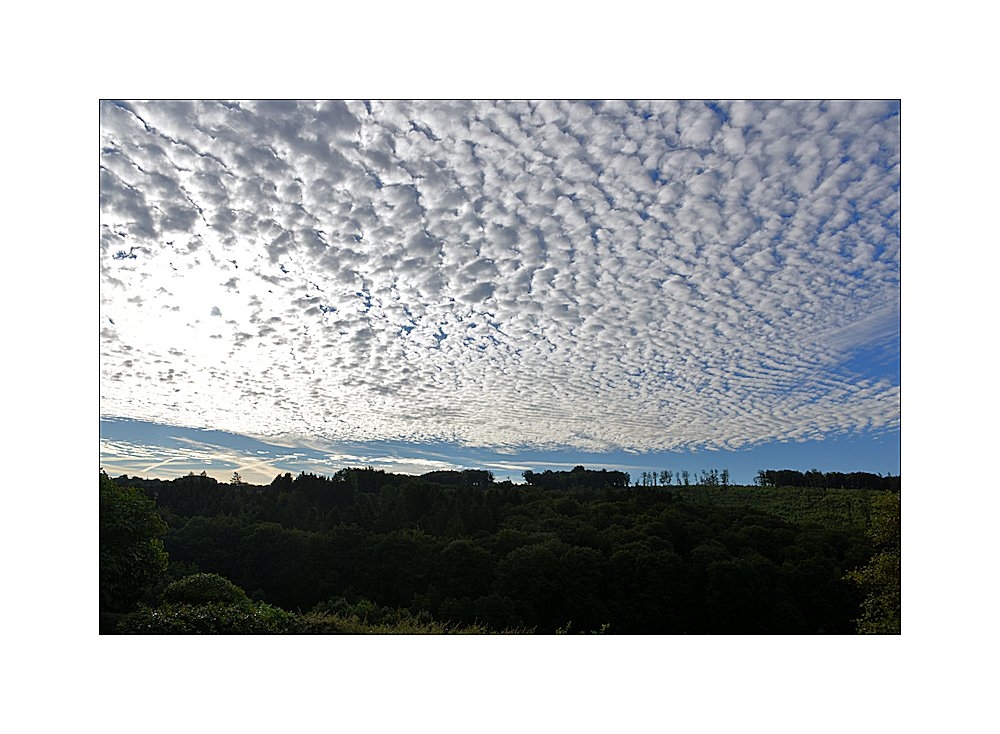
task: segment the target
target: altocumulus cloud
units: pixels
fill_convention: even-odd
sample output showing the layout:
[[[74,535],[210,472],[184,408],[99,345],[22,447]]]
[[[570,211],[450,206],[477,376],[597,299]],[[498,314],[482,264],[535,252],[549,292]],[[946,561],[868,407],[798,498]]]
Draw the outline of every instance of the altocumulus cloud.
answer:
[[[875,345],[898,352],[900,275],[899,108],[894,102],[443,103],[439,102],[108,102],[100,106],[101,414],[260,436],[362,441],[457,442],[468,446],[653,450],[733,448],[861,431],[893,431],[900,421],[899,371],[870,369],[854,356]]]

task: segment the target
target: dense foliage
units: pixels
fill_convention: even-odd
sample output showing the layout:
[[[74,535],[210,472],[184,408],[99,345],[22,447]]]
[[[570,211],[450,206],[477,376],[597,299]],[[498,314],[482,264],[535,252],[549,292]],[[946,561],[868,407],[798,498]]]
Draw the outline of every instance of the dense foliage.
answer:
[[[134,606],[150,588],[159,582],[167,567],[167,556],[161,539],[167,530],[167,526],[157,513],[154,502],[136,487],[122,486],[112,481],[102,472],[100,478],[99,520],[100,582],[100,610],[105,613],[126,611]]]
[[[230,580],[256,602],[293,612],[284,631],[317,632],[386,631],[605,631],[617,633],[854,633],[868,589],[847,575],[871,562],[879,541],[866,535],[873,501],[885,491],[740,487],[630,487],[613,473],[577,469],[572,472],[545,472],[527,486],[495,481],[488,472],[436,472],[416,478],[369,469],[344,469],[332,477],[280,474],[269,486],[223,483],[202,475],[167,481],[120,477],[117,483],[145,491],[169,526],[164,539],[173,579],[208,572]],[[194,626],[186,609],[182,614],[170,593],[163,598],[173,618]]]
[[[245,592],[230,581],[216,574],[206,573],[197,573],[185,577],[171,583],[162,592],[161,599],[165,602],[197,605],[202,604],[236,604],[245,605],[250,601]]]
[[[118,621],[117,632],[133,634],[279,634],[289,632],[295,616],[273,606],[259,602],[248,602],[243,604],[213,602],[204,604],[164,603],[155,608],[143,606]]]
[[[901,508],[898,494],[886,493],[876,497],[872,510],[872,515],[867,532],[877,551],[866,567],[851,572],[849,576],[867,593],[862,605],[862,614],[858,621],[858,632],[873,634],[881,633],[896,634],[901,633]]]

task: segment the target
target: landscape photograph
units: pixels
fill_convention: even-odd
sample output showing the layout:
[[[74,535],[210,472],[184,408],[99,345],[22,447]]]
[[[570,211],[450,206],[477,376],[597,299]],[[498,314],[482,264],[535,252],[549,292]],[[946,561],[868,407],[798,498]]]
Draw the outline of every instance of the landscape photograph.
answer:
[[[901,636],[901,102],[897,99],[362,99],[99,99],[99,635],[620,636]]]

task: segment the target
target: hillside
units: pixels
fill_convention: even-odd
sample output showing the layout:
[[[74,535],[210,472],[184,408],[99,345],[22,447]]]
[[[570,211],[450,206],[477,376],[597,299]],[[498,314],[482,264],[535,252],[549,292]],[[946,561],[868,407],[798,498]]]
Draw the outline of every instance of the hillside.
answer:
[[[626,634],[787,633],[854,633],[865,593],[847,574],[868,564],[878,548],[866,534],[876,500],[900,495],[878,490],[724,486],[638,487],[599,482],[601,472],[564,472],[557,489],[494,482],[488,472],[440,473],[417,478],[367,469],[344,469],[332,477],[280,475],[268,486],[220,483],[208,477],[190,476],[168,481],[119,477],[114,483],[143,492],[167,525],[162,544],[170,559],[164,583],[198,572],[219,574],[246,591],[252,600],[302,615],[370,607],[454,629],[515,630],[550,633],[565,629]]]

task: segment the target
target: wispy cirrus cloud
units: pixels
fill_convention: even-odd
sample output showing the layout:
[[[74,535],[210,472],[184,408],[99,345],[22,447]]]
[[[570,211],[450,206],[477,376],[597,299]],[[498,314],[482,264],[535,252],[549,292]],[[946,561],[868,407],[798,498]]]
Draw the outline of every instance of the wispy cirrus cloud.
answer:
[[[571,447],[579,450],[729,448],[899,427],[899,373],[855,358],[871,344],[899,352],[899,108],[892,102],[441,103],[443,102],[103,102],[101,110],[102,414],[265,436],[314,436],[326,441],[448,441],[486,447]]]

